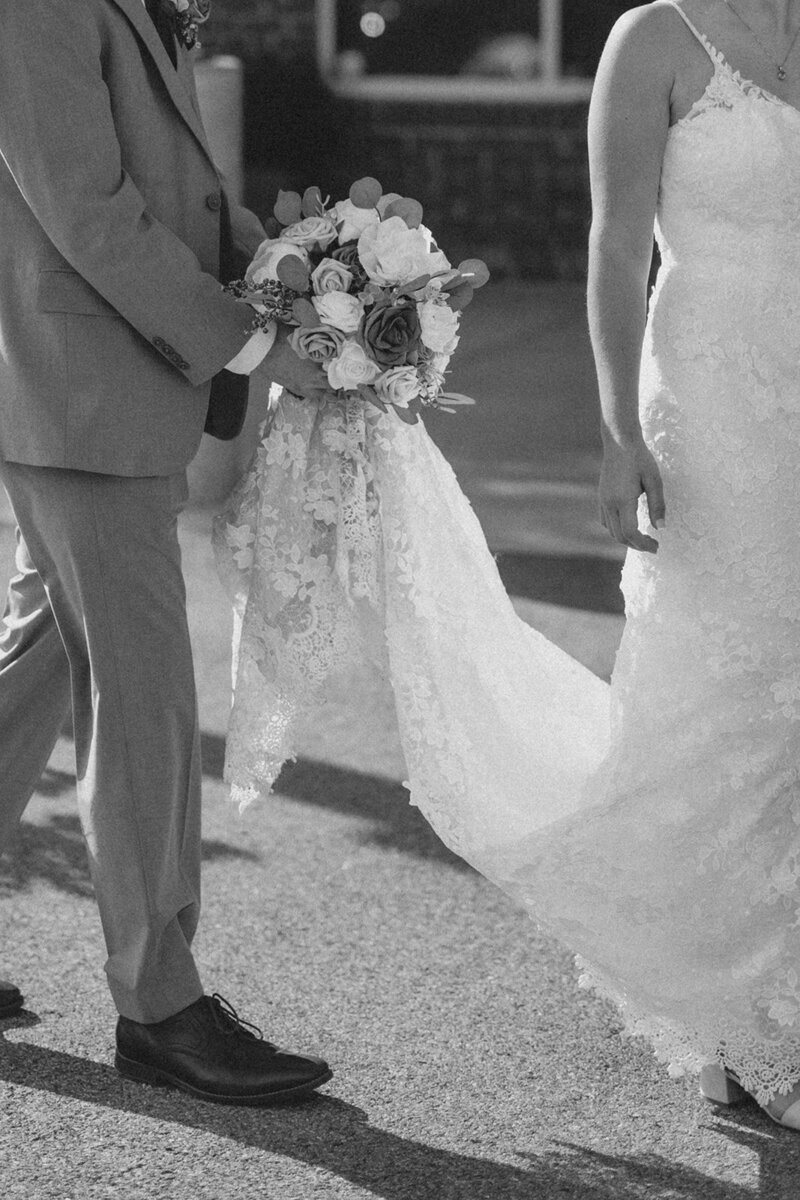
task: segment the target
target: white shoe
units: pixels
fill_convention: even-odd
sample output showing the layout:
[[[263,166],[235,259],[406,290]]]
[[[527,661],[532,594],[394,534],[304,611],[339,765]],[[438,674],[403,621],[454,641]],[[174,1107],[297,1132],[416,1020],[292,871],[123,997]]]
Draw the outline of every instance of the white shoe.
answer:
[[[713,1102],[727,1106],[742,1102],[750,1095],[741,1085],[735,1073],[716,1064],[709,1064],[703,1068],[700,1074],[700,1091],[703,1096]],[[777,1096],[766,1105],[759,1105],[772,1121],[786,1128],[800,1131],[800,1083],[793,1090],[784,1095]]]

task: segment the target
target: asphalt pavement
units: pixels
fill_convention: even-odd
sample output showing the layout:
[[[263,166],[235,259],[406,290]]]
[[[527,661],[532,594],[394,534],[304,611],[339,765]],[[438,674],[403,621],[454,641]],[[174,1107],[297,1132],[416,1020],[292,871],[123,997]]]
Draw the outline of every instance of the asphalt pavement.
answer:
[[[193,506],[181,524],[200,697],[204,763],[204,915],[196,950],[207,988],[221,992],[273,1041],[327,1056],[337,1073],[319,1095],[297,1106],[259,1110],[218,1107],[120,1079],[112,1069],[114,1013],[104,982],[102,940],[75,809],[72,746],[63,738],[31,803],[12,854],[0,860],[1,968],[26,991],[25,1013],[0,1025],[0,1194],[6,1200],[313,1200],[548,1200],[553,1196],[588,1200],[796,1198],[799,1190],[800,1138],[773,1127],[753,1104],[725,1113],[702,1103],[691,1080],[671,1080],[643,1041],[622,1039],[615,1011],[578,987],[569,954],[538,934],[528,917],[445,848],[407,801],[396,734],[387,713],[377,708],[373,729],[354,728],[345,710],[333,714],[282,775],[275,797],[241,817],[227,801],[221,778],[229,687],[230,615],[214,574],[208,539],[211,508]],[[598,457],[580,291],[509,285],[486,295],[486,321],[465,344],[457,385],[480,393],[480,407],[433,429],[470,493],[521,615],[607,677],[619,636],[618,556],[594,521],[593,475]],[[13,530],[9,512],[0,512],[0,570],[10,571]]]

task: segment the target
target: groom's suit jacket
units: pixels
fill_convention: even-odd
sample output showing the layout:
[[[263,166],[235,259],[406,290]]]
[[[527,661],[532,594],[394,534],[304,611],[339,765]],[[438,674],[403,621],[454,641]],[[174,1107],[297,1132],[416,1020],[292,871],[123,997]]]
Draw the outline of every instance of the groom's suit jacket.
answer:
[[[250,310],[223,293],[218,282],[222,182],[211,157],[196,102],[190,54],[179,46],[176,70],[141,0],[0,0],[0,459],[122,475],[165,475],[184,468],[196,451],[204,425],[211,379],[247,342]],[[249,255],[265,234],[253,214],[230,204],[233,243]]]

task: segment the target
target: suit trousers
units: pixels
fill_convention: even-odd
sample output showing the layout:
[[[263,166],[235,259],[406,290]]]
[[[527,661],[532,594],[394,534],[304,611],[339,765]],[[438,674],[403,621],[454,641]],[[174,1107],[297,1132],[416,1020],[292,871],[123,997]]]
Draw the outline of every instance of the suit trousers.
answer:
[[[196,696],[176,521],[188,495],[185,473],[162,477],[124,477],[3,462],[0,471],[18,523],[16,574],[10,584],[0,650],[0,851],[6,848],[71,709],[75,742],[78,806],[108,953],[106,971],[114,1002],[122,1015],[141,1022],[161,1021],[196,1000],[203,992],[191,949],[200,907],[200,756]]]

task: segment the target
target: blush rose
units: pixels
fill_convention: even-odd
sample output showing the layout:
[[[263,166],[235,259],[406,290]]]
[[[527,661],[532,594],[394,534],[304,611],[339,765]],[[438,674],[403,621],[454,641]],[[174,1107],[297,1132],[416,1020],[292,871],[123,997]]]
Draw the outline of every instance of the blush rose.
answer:
[[[312,303],[318,314],[321,322],[330,325],[346,334],[356,332],[360,326],[363,312],[362,304],[358,298],[347,293],[339,291],[330,291],[323,295],[312,297]]]
[[[313,289],[316,295],[322,295],[332,291],[348,292],[353,282],[354,276],[345,264],[332,258],[324,258],[312,273],[311,277]]]
[[[345,336],[339,329],[323,326],[313,328],[301,327],[294,330],[289,339],[290,346],[300,358],[309,359],[315,363],[326,364],[339,356],[344,348],[347,340]]]
[[[318,246],[322,251],[337,239],[337,230],[332,220],[323,216],[315,216],[306,218],[287,227],[281,232],[281,238],[302,247],[310,249]]]
[[[372,384],[380,372],[378,366],[368,358],[362,347],[356,342],[351,341],[346,343],[338,357],[326,365],[328,380],[332,388],[346,390],[357,390],[360,384]]]
[[[412,367],[397,367],[384,372],[375,382],[374,386],[378,398],[386,404],[399,408],[407,408],[412,400],[418,397],[422,390],[416,368]]]

